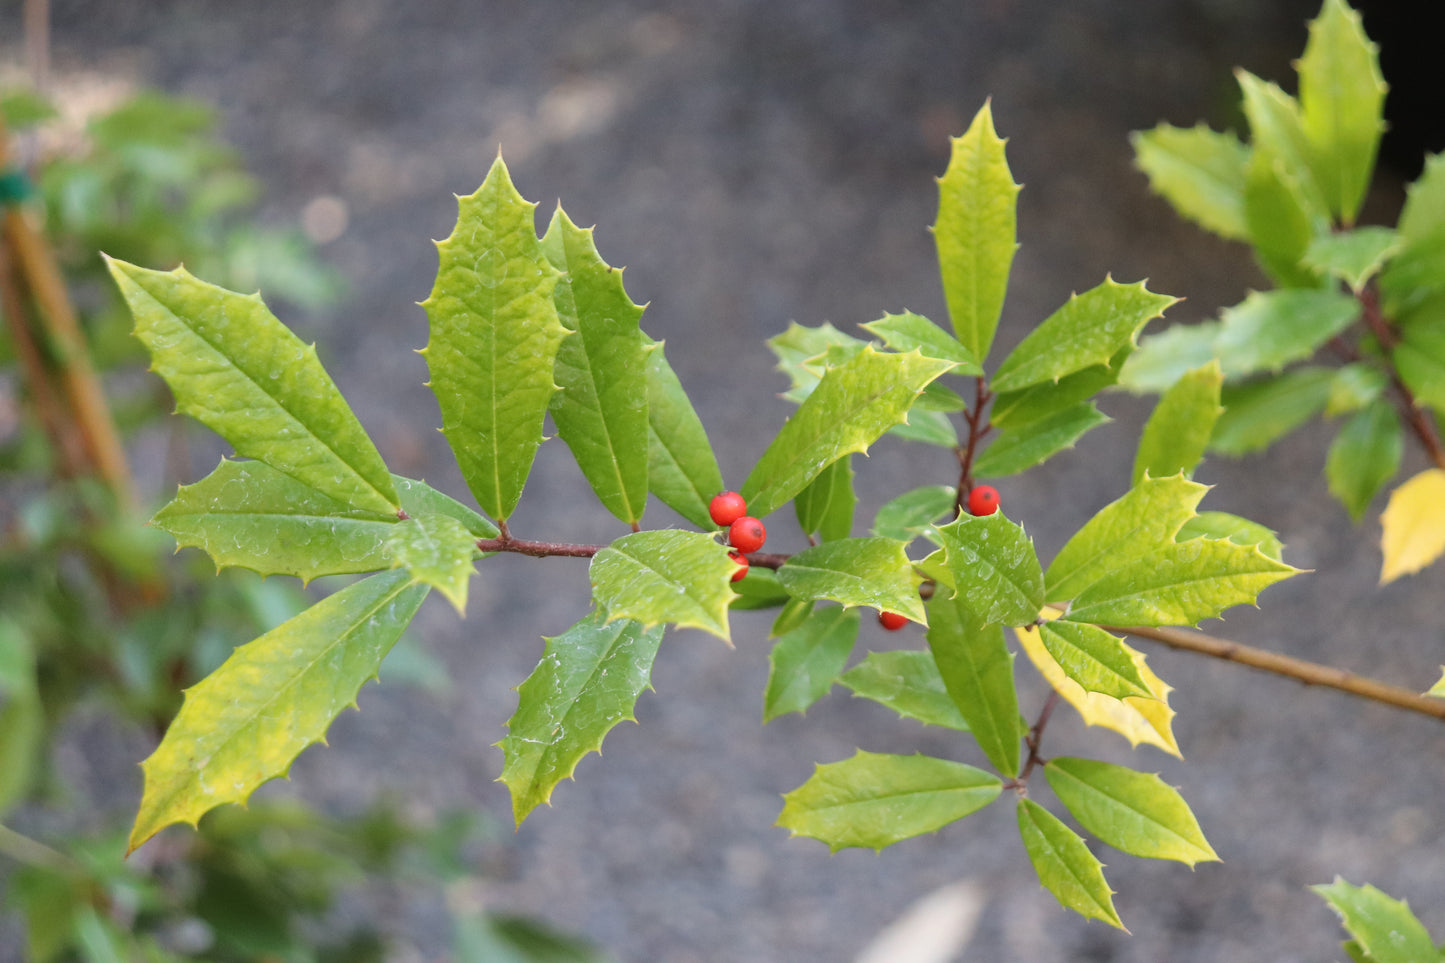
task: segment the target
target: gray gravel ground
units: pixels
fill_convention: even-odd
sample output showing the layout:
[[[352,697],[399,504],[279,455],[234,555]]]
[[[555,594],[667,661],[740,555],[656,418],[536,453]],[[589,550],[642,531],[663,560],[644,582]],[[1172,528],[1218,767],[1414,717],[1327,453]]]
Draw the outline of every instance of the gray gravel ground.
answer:
[[[1189,298],[1170,317],[1203,318],[1262,282],[1244,253],[1178,222],[1131,167],[1126,132],[1157,122],[1228,121],[1235,63],[1285,82],[1316,4],[1230,0],[980,0],[969,2],[488,2],[56,0],[56,72],[110,72],[218,103],[229,135],[270,186],[265,217],[284,224],[320,196],[343,201],[350,227],[322,251],[352,285],[349,300],[327,316],[299,318],[394,468],[460,493],[419,356],[436,239],[450,233],[456,194],[475,189],[500,145],[521,191],[548,211],[558,196],[617,265],[701,412],[730,481],[738,484],[788,410],[762,340],[794,321],[852,325],[904,307],[943,318],[929,234],[948,142],[989,96],[1021,193],[1017,255],[1000,343],[1004,349],[1069,295],[1112,275]],[[874,853],[837,853],[772,827],[783,792],[856,748],[973,757],[957,740],[835,693],[802,717],[758,723],[767,665],[766,618],[736,617],[737,651],[690,632],[668,637],[634,725],[620,728],[516,835],[502,834],[486,899],[580,930],[626,961],[845,961],[925,893],[971,880],[984,905],[962,960],[1311,961],[1341,958],[1335,919],[1304,887],[1341,875],[1409,898],[1436,934],[1445,934],[1445,852],[1439,847],[1445,730],[1429,721],[1186,655],[1151,650],[1151,664],[1175,686],[1176,728],[1188,765],[1057,715],[1046,750],[1131,761],[1182,787],[1224,862],[1189,869],[1102,852],[1132,937],[1064,912],[1041,890],[1018,844],[1010,806],[995,806],[933,836]],[[418,627],[456,682],[446,702],[382,684],[296,765],[290,791],[346,809],[387,788],[413,794],[419,807],[474,806],[508,819],[496,742],[545,635],[561,632],[585,611],[585,568],[565,561],[495,558],[480,571],[466,622],[429,602]],[[1206,464],[1211,507],[1246,512],[1282,533],[1290,561],[1316,572],[1265,592],[1262,609],[1232,612],[1216,632],[1423,689],[1439,674],[1445,565],[1379,590],[1374,520],[1352,528],[1319,476],[1329,434],[1315,426],[1259,458]],[[1119,396],[1105,405],[1118,420],[1042,470],[1002,485],[1011,516],[1025,521],[1045,558],[1092,512],[1124,490],[1145,403]],[[618,534],[557,443],[545,445],[513,530],[533,536],[602,541]],[[919,479],[951,480],[951,455],[884,441],[858,469],[863,514]],[[438,907],[408,905],[398,959],[434,958]],[[18,3],[0,9],[0,54],[13,55]],[[1040,705],[1042,685],[1024,668],[1025,706]],[[139,785],[103,794],[131,808]],[[862,646],[897,645],[869,626]],[[1399,203],[1398,185],[1380,192],[1379,209]]]

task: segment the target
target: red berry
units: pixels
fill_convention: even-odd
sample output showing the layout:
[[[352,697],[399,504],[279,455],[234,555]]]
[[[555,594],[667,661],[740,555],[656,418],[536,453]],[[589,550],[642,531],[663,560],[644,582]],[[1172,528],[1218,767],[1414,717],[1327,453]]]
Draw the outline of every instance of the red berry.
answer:
[[[999,508],[1000,498],[997,489],[988,485],[982,485],[972,488],[968,495],[967,506],[970,513],[975,516],[984,516],[993,514]]]
[[[729,529],[729,543],[738,550],[745,553],[759,550],[763,545],[766,539],[766,529],[759,520],[750,516],[742,516],[731,523]]]
[[[909,620],[904,615],[889,611],[880,611],[878,615],[878,621],[883,628],[889,631],[897,631],[907,624]]]
[[[734,551],[729,553],[729,557],[737,563],[738,567],[734,574],[731,577],[731,581],[735,582],[739,581],[745,577],[749,569],[749,563],[746,557],[740,552]]]
[[[732,491],[725,491],[713,497],[709,505],[709,513],[714,523],[720,526],[728,526],[746,514],[746,502],[740,494]]]

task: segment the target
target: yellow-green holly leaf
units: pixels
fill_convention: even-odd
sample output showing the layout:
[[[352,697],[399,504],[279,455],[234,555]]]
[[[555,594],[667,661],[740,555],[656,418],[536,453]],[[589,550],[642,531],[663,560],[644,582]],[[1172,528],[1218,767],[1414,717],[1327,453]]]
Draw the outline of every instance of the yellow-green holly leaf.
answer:
[[[1218,861],[1184,798],[1155,774],[1147,774],[1107,762],[1057,756],[1044,766],[1050,787],[1083,827],[1104,842],[1120,850],[1139,857],[1177,860],[1192,867],[1199,861]]]
[[[1381,516],[1383,563],[1380,582],[1385,584],[1405,575],[1412,574],[1431,564],[1445,552],[1445,470],[1436,468],[1423,471],[1403,483],[1391,493],[1387,506]]]
[[[595,601],[613,618],[631,618],[648,627],[661,623],[702,629],[730,643],[727,609],[734,596],[730,580],[737,567],[725,548],[708,534],[676,530],[655,530],[633,533],[617,539],[594,556],[589,570]]]
[[[1089,850],[1083,839],[1049,811],[1028,798],[1022,798],[1017,811],[1019,830],[1030,860],[1041,882],[1065,908],[1072,909],[1087,918],[1098,919],[1125,930],[1113,904],[1112,893],[1102,873],[1102,864]]]

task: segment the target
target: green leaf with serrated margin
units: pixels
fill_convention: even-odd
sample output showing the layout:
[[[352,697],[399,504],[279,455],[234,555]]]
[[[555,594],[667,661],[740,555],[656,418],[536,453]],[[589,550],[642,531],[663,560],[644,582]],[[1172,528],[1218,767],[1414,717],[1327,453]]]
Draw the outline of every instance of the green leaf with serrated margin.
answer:
[[[827,467],[794,498],[794,505],[800,526],[806,535],[818,534],[823,542],[849,537],[856,498],[853,487],[853,473],[850,456],[844,456]]]
[[[550,410],[559,436],[569,446],[580,469],[605,507],[622,522],[635,523],[642,518],[648,492],[648,391],[644,374],[649,349],[639,324],[644,308],[634,303],[623,288],[623,271],[604,262],[595,245],[592,228],[579,229],[559,206],[542,241],[542,250],[561,275],[553,292],[558,318],[573,336],[564,338],[556,353],[555,380],[560,390],[551,399]]]
[[[1087,691],[1102,693],[1116,699],[1134,697],[1153,698],[1153,694],[1141,676],[1130,650],[1125,647],[1121,639],[1095,625],[1054,620],[1046,622],[1039,627],[1041,643],[1067,675]]]
[[[661,625],[645,628],[632,619],[607,619],[606,613],[598,609],[559,636],[546,639],[546,649],[536,668],[518,688],[518,706],[508,723],[508,735],[498,743],[506,759],[500,779],[511,792],[515,822],[519,825],[536,806],[549,801],[556,784],[572,777],[580,760],[592,751],[599,751],[606,734],[621,720],[636,721],[633,708],[642,691],[649,688],[650,672],[665,629]]]
[[[1399,252],[1386,266],[1380,277],[1380,287],[1387,316],[1403,323],[1421,312],[1438,317],[1445,302],[1445,154],[1436,154],[1426,158],[1422,175],[1408,189],[1398,224],[1398,234],[1402,243]]]
[[[1330,383],[1328,398],[1324,412],[1327,419],[1359,410],[1379,398],[1389,384],[1389,376],[1378,366],[1365,362],[1353,362],[1336,369]]]
[[[1218,320],[1189,325],[1172,325],[1156,335],[1144,338],[1119,371],[1118,384],[1133,393],[1163,393],[1187,373],[1214,360],[1214,345],[1220,326]]]
[[[1416,317],[1402,326],[1400,340],[1395,346],[1391,356],[1397,372],[1419,401],[1439,411],[1445,411],[1445,314],[1438,318]]]
[[[990,385],[998,392],[1012,391],[1047,382],[1056,382],[1063,377],[1091,366],[1107,363],[1124,347],[1135,344],[1137,334],[1148,321],[1159,316],[1179,299],[1147,291],[1144,282],[1120,284],[1107,277],[1102,284],[1082,294],[1076,294],[1032,331],[1000,365]]]
[[[1283,546],[1275,532],[1263,525],[1230,513],[1212,511],[1199,513],[1185,522],[1173,538],[1180,542],[1199,537],[1223,539],[1245,546],[1257,546],[1265,555],[1278,561],[1282,560]]]
[[[1042,884],[1065,908],[1072,909],[1087,918],[1098,919],[1125,930],[1113,904],[1112,893],[1102,873],[1102,864],[1092,854],[1083,840],[1054,815],[1032,800],[1025,798],[1020,800],[1018,811],[1019,830],[1031,862]]]
[[[826,693],[845,668],[858,634],[859,620],[857,611],[836,606],[825,606],[815,610],[800,626],[780,636],[774,644],[769,656],[769,675],[764,696],[763,723],[791,712],[803,712]]]
[[[817,385],[822,376],[821,360],[832,347],[855,353],[867,342],[837,330],[834,326],[826,322],[816,327],[807,327],[794,322],[782,333],[767,340],[766,344],[778,359],[778,369],[790,378],[790,388],[782,397],[795,403],[801,403]]]
[[[1255,604],[1258,594],[1272,584],[1299,573],[1298,569],[1264,555],[1256,546],[1243,546],[1227,541],[1200,538],[1165,544],[1156,550],[1117,564],[1074,598],[1064,618],[1073,621],[1126,626],[1193,626],[1202,619],[1218,617],[1225,609],[1241,604]]]
[[[936,485],[916,488],[892,499],[878,509],[872,529],[872,534],[905,542],[911,541],[956,506],[956,491],[953,487]]]
[[[906,555],[904,543],[888,538],[864,537],[842,539],[822,544],[793,555],[778,571],[778,577],[789,593],[798,598],[827,599],[849,606],[871,606],[880,610],[896,612],[922,624],[925,619],[923,604],[917,591],[921,580]]]
[[[776,823],[792,833],[824,841],[834,851],[849,847],[880,849],[905,839],[931,833],[986,806],[1001,793],[1001,781],[987,772],[964,764],[917,754],[910,756],[878,754],[859,750],[851,759],[817,766],[813,775],[800,787],[784,795],[785,804]]]
[[[773,570],[760,566],[751,566],[742,580],[732,584],[734,596],[729,606],[735,610],[756,610],[782,607],[794,599],[783,587]]]
[[[1341,501],[1354,521],[1358,521],[1377,492],[1394,477],[1400,466],[1404,447],[1404,434],[1400,418],[1393,405],[1386,401],[1378,401],[1352,415],[1342,427],[1330,447],[1325,469],[1330,491]]]
[[[1093,365],[1063,377],[1056,383],[1046,382],[1016,391],[997,393],[989,410],[989,422],[996,428],[1017,428],[1030,424],[1087,400],[1118,381],[1124,364],[1135,350],[1134,344],[1127,344],[1105,364]]]
[[[395,513],[399,501],[381,456],[316,356],[315,346],[306,345],[271,314],[258,295],[241,295],[201,281],[180,268],[170,272],[151,271],[109,257],[106,262],[136,321],[135,333],[152,355],[152,367],[170,386],[181,412],[196,418],[228,441],[240,455],[261,461],[348,506],[378,514]]]
[[[393,481],[401,497],[403,509],[410,515],[434,514],[445,515],[457,520],[472,534],[478,538],[492,538],[498,536],[498,529],[492,522],[472,509],[421,481],[393,475]]]
[[[1277,372],[1291,362],[1309,357],[1322,345],[1360,317],[1361,307],[1355,298],[1334,290],[1286,290],[1251,293],[1242,303],[1224,311],[1214,343],[1214,351],[1226,376],[1231,379],[1265,370]]]
[[[901,716],[914,719],[928,725],[935,725],[967,732],[968,725],[946,688],[932,653],[918,650],[900,650],[869,653],[860,663],[837,679],[857,696],[869,699],[893,710]]]
[[[1273,167],[1291,187],[1310,223],[1317,228],[1326,228],[1329,222],[1329,208],[1313,165],[1314,149],[1305,130],[1300,103],[1274,83],[1266,81],[1242,69],[1236,69],[1235,74],[1242,93],[1242,108],[1249,123],[1254,160],[1264,159],[1279,162]]]
[[[1252,155],[1246,174],[1245,208],[1251,243],[1258,263],[1279,287],[1316,287],[1319,279],[1312,269],[1300,263],[1313,238],[1326,232],[1328,226],[1310,206],[1296,171],[1289,169],[1284,160],[1267,151],[1256,149]]]
[[[1368,40],[1359,15],[1342,0],[1326,0],[1318,17],[1310,23],[1309,39],[1298,66],[1302,126],[1312,151],[1312,166],[1331,211],[1346,224],[1352,224],[1368,189],[1381,136],[1384,130],[1383,108],[1387,86],[1379,68],[1376,45]]]
[[[476,538],[460,520],[444,514],[421,514],[392,526],[385,548],[392,560],[392,567],[407,570],[415,581],[426,584],[440,591],[462,616],[465,612],[469,580],[473,572],[473,563],[476,553]]]
[[[1112,420],[1091,402],[1084,402],[1015,428],[1003,430],[973,463],[973,475],[983,478],[998,478],[1017,474],[1037,465],[1065,450],[1072,449],[1083,434]]]
[[[1218,861],[1184,798],[1155,774],[1143,773],[1106,762],[1058,756],[1044,765],[1050,787],[1083,827],[1104,842],[1124,852],[1143,858],[1172,859],[1193,867],[1199,861]]]
[[[959,341],[979,363],[986,359],[996,331],[1006,293],[1011,263],[1017,247],[1016,201],[1020,186],[1014,182],[1005,158],[1004,140],[999,138],[993,124],[990,105],[985,102],[962,137],[953,138],[949,165],[939,182],[940,204],[933,229],[944,293],[952,326]]]
[[[905,311],[899,314],[885,314],[883,318],[859,326],[882,340],[890,349],[900,352],[919,350],[924,356],[953,361],[957,366],[952,373],[960,375],[979,375],[983,373],[977,358],[958,340],[929,319],[912,312]]]
[[[1445,954],[1436,948],[1429,933],[1404,900],[1397,900],[1370,884],[1357,887],[1337,876],[1332,884],[1311,886],[1312,890],[1324,899],[1339,916],[1345,928],[1374,963],[1439,963],[1445,959]]]
[[[589,570],[595,601],[614,618],[631,618],[649,627],[661,623],[702,629],[730,643],[727,608],[732,600],[731,577],[738,566],[728,557],[728,550],[707,534],[675,530],[657,530],[633,533],[617,539],[594,556]]]
[[[1226,410],[1216,422],[1210,445],[1211,450],[1224,455],[1237,456],[1261,450],[1319,413],[1328,399],[1332,372],[1325,368],[1309,367],[1291,370],[1278,376],[1224,388],[1220,398]]]
[[[1043,574],[1032,544],[1022,527],[1006,518],[1000,510],[981,518],[965,514],[953,522],[935,529],[945,552],[947,568],[952,577],[957,601],[974,615],[974,626],[996,623],[1012,626],[1030,624],[1036,619],[1044,600]]]
[[[1186,129],[1161,124],[1150,130],[1131,134],[1136,163],[1149,178],[1151,188],[1169,201],[1179,215],[1226,239],[1245,240],[1249,236],[1244,213],[1245,173],[1250,151],[1234,134],[1216,132],[1202,124]]]
[[[851,361],[828,370],[822,380],[779,431],[750,474],[741,491],[754,517],[764,517],[794,497],[825,467],[846,454],[865,451],[889,427],[904,421],[911,404],[926,385],[950,369],[954,363],[915,354],[878,353],[871,345],[863,348]]]
[[[1206,450],[1215,422],[1222,411],[1220,396],[1223,377],[1217,362],[1211,362],[1180,378],[1160,399],[1142,431],[1130,483],[1136,485],[1148,474],[1159,479],[1181,473],[1190,477]]]
[[[704,428],[674,371],[664,356],[664,342],[654,342],[647,356],[648,438],[648,477],[650,491],[698,528],[715,528],[708,511],[709,500],[724,489],[722,476]]]
[[[234,652],[220,668],[186,691],[185,701],[156,751],[142,764],[146,787],[128,847],[132,851],[165,826],[182,821],[194,825],[203,813],[227,802],[243,803],[262,783],[286,774],[294,758],[310,744],[323,740],[326,729],[343,709],[354,706],[360,686],[376,676],[382,659],[396,642],[428,593],[428,586],[414,582],[405,571],[379,573],[339,591]]]
[[[980,626],[974,624],[971,611],[957,599],[949,599],[939,592],[928,603],[929,619],[928,644],[946,689],[988,760],[1005,776],[1013,777],[1019,773],[1021,735],[1018,704],[1013,671],[1013,654],[1008,650],[1001,627],[996,623]]]
[[[1386,227],[1370,226],[1327,234],[1315,238],[1306,250],[1303,259],[1306,266],[1344,281],[1357,294],[1362,291],[1369,280],[1374,277],[1400,248],[1401,242],[1397,232]]]
[[[1208,487],[1177,475],[1165,478],[1146,478],[1101,510],[1074,535],[1057,554],[1045,574],[1046,601],[1061,602],[1075,597],[1119,565],[1156,550],[1161,543],[1172,540],[1183,524],[1193,516]]]
[[[459,200],[459,215],[453,234],[437,245],[440,261],[433,291],[423,304],[430,320],[431,339],[423,351],[442,416],[442,427],[467,483],[483,512],[496,519],[506,519],[516,506],[542,439],[543,422],[554,390],[554,361],[567,330],[559,321],[553,295],[560,274],[549,262],[536,235],[534,209],[516,190],[499,155],[478,191]]]

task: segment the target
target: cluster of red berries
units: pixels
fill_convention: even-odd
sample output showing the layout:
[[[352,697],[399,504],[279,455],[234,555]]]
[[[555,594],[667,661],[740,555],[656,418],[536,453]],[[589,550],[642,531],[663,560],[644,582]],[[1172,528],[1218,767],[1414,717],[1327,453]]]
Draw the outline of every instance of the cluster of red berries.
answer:
[[[976,516],[990,515],[997,511],[1000,503],[999,492],[992,486],[983,485],[973,487],[968,494],[967,507],[970,514]],[[889,611],[880,611],[878,617],[879,624],[888,631],[897,631],[907,624],[908,619],[901,614]]]
[[[709,505],[709,513],[714,523],[728,528],[728,543],[735,550],[728,554],[739,565],[731,580],[735,582],[740,580],[746,575],[749,565],[744,553],[759,551],[766,539],[766,530],[761,521],[746,514],[747,509],[746,502],[740,494],[732,491],[724,491],[713,498]]]

